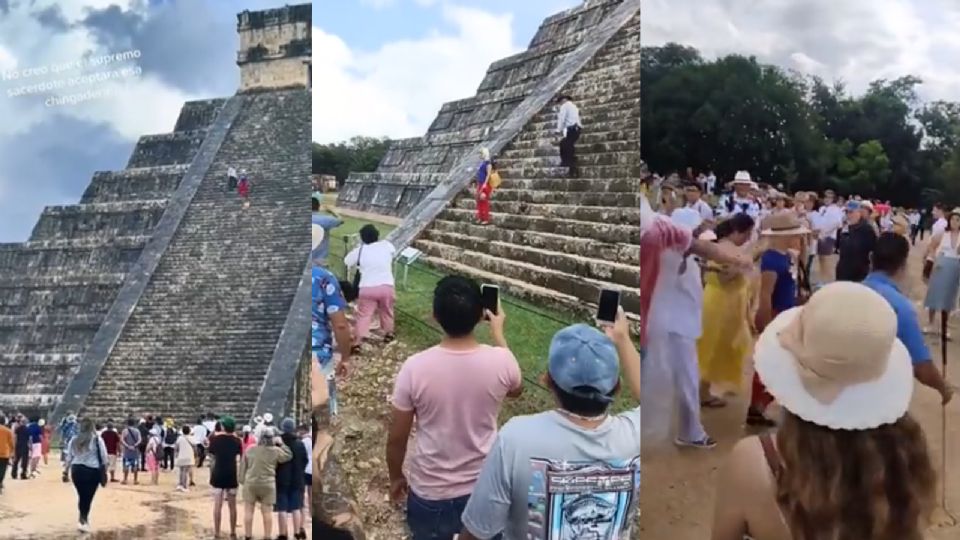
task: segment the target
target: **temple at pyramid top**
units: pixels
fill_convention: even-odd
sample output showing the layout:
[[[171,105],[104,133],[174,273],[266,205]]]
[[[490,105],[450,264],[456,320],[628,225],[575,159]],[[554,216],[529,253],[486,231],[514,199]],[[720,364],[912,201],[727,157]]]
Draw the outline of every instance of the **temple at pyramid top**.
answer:
[[[241,71],[241,91],[283,88],[309,87],[311,78],[311,4],[298,5],[260,11],[243,11],[237,15],[237,29],[240,41],[237,63]]]

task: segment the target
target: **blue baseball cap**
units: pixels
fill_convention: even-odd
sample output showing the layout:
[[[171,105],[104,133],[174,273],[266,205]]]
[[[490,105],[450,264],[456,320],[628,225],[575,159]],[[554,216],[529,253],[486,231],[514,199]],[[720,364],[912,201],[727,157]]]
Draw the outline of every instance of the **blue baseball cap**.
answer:
[[[851,200],[846,203],[846,211],[852,211],[859,210],[862,206],[860,202],[855,200]]]
[[[609,395],[616,387],[619,381],[619,358],[615,347],[611,339],[597,329],[585,324],[577,324],[563,329],[554,335],[549,350],[548,373],[558,388],[577,397],[608,403],[614,400]],[[578,387],[591,387],[593,391],[574,391]]]

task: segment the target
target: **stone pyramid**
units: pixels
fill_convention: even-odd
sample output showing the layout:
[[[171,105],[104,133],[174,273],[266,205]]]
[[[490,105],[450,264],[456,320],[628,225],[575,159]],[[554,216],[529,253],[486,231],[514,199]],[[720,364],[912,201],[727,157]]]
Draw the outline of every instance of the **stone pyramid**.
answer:
[[[140,137],[125,170],[96,173],[79,204],[45,209],[27,243],[0,245],[0,410],[37,414],[56,420],[68,411],[83,412],[99,421],[124,419],[129,414],[157,414],[188,422],[207,412],[229,414],[244,422],[259,409],[278,415],[307,408],[309,386],[305,351],[310,329],[290,324],[291,314],[310,309],[304,279],[309,249],[309,219],[311,94],[304,83],[277,85],[286,75],[264,66],[271,54],[282,60],[287,75],[297,70],[304,47],[290,53],[262,48],[253,72],[243,74],[244,91],[229,98],[190,102],[183,107],[172,133]],[[238,29],[294,23],[310,28],[310,4],[239,15]],[[236,193],[228,190],[226,173],[229,166],[248,171],[252,183],[250,208],[244,208]]]
[[[546,19],[525,52],[493,63],[474,97],[445,104],[424,137],[399,141],[389,150],[375,173],[350,175],[338,203],[349,208],[406,218],[390,239],[401,248],[413,244],[425,252],[429,263],[446,271],[470,275],[485,282],[500,284],[516,296],[565,310],[590,312],[602,289],[619,289],[625,310],[639,313],[640,69],[640,0],[588,0],[579,6]],[[582,178],[572,180],[558,164],[555,96],[569,93],[579,106],[584,128],[577,146]],[[472,182],[481,145],[491,149],[505,183],[492,197],[493,227],[481,227],[474,223],[475,200],[464,191]]]

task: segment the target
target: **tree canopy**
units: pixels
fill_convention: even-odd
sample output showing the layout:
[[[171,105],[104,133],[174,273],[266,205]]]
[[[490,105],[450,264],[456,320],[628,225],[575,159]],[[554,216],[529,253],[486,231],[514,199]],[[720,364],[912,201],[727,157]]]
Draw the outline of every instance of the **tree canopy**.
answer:
[[[389,138],[354,137],[348,141],[330,144],[324,144],[312,143],[312,174],[320,174],[335,175],[338,185],[342,185],[351,172],[370,172],[375,171],[392,142]]]
[[[829,85],[819,78],[760,63],[755,58],[733,55],[706,61],[696,49],[673,43],[660,47],[645,48],[642,57],[642,153],[651,170],[664,174],[686,170],[714,171],[720,179],[730,179],[737,170],[748,169],[754,177],[773,184],[784,183],[790,190],[835,188],[839,191],[890,200],[903,205],[927,204],[936,196],[960,202],[960,104],[942,101],[924,103],[916,95],[922,80],[910,74],[896,79],[873,81],[861,96],[852,95],[841,81]]]

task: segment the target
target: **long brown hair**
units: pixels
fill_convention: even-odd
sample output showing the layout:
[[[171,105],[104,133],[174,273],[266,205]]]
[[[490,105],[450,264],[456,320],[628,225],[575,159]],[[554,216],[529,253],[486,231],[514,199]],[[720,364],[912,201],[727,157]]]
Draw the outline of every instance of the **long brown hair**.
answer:
[[[907,414],[894,423],[867,430],[835,430],[810,423],[784,410],[785,419],[777,434],[777,446],[784,466],[777,482],[777,499],[795,540],[921,540],[935,503],[936,475],[932,466],[924,433],[916,421]]]

